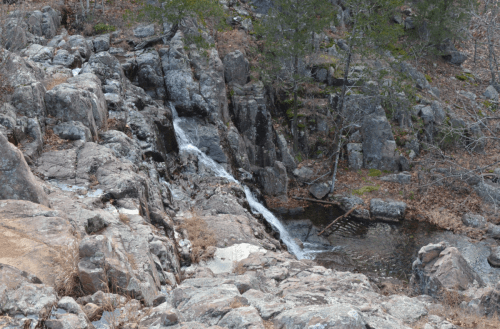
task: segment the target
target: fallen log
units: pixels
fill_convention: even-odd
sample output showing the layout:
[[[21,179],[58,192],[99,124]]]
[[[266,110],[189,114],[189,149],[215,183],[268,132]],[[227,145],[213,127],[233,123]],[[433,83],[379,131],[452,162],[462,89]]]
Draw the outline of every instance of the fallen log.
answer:
[[[316,235],[320,236],[322,234],[329,228],[337,222],[342,219],[350,215],[353,211],[359,207],[359,206],[360,205],[356,206],[351,209],[346,213],[344,215],[340,216],[336,219],[324,229]]]
[[[293,199],[307,201],[315,202],[319,203],[335,205],[339,205],[339,203],[337,202],[332,202],[319,200],[315,199],[307,198],[297,197],[293,197]]]

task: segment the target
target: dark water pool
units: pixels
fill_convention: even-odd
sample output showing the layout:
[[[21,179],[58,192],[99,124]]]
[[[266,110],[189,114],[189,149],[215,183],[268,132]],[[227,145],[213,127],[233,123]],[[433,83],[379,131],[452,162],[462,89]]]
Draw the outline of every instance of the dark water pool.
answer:
[[[408,279],[411,274],[411,266],[417,255],[419,249],[423,246],[436,241],[442,231],[427,223],[406,220],[399,223],[391,223],[359,220],[350,218],[339,221],[322,237],[318,238],[317,233],[343,213],[339,208],[333,206],[329,207],[314,204],[306,208],[303,213],[294,215],[278,215],[283,221],[292,236],[301,240],[307,249],[318,249],[314,252],[316,261],[326,267],[342,270],[395,277],[402,279]]]

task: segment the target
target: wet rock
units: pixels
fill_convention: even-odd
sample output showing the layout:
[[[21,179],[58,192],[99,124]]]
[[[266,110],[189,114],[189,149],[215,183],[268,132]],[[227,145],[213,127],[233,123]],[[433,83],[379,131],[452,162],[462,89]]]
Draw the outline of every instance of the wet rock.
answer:
[[[406,203],[387,199],[385,201],[381,199],[370,199],[370,212],[373,219],[391,221],[398,221],[404,219],[405,214],[406,210]]]
[[[409,173],[405,172],[403,173],[389,175],[382,177],[380,177],[380,180],[390,182],[402,184],[410,184],[411,182],[411,176]]]
[[[0,161],[0,186],[3,186],[0,190],[0,200],[10,199],[17,200],[25,200],[30,201],[44,205],[49,207],[49,201],[45,193],[36,181],[22,154],[15,146],[11,144],[3,134],[0,134],[0,154],[2,154]]]
[[[241,51],[237,50],[227,54],[224,58],[223,62],[224,66],[225,80],[227,84],[234,83],[238,84],[242,86],[248,82],[249,78],[249,63]]]
[[[412,286],[420,293],[432,296],[437,296],[441,293],[441,289],[456,290],[462,291],[467,289],[475,284],[484,285],[483,281],[468,264],[456,247],[449,247],[443,242],[437,244],[431,244],[421,248],[418,255],[418,259],[413,263],[413,274],[411,280]]]
[[[462,216],[462,223],[466,226],[476,228],[483,229],[487,227],[487,221],[483,216],[475,214],[469,213],[467,213]]]
[[[272,196],[284,196],[286,199],[288,187],[288,178],[286,168],[282,162],[276,161],[273,167],[266,167],[262,169],[257,172],[257,180],[263,188],[263,193]]]
[[[315,198],[320,200],[324,198],[330,191],[330,185],[327,183],[317,183],[310,186],[309,191]]]
[[[363,151],[362,144],[360,143],[349,143],[348,145],[347,143],[348,160],[349,168],[353,169],[354,170],[358,170],[362,168],[363,164]]]
[[[88,128],[78,121],[68,121],[70,122],[65,122],[58,125],[54,126],[53,130],[56,135],[63,139],[72,140],[82,140],[85,142],[92,141],[92,136],[89,128]]]

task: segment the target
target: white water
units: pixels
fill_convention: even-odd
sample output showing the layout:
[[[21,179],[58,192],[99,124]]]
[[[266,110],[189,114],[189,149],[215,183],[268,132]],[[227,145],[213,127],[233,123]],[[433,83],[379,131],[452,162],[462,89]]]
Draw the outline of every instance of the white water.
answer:
[[[171,108],[174,120],[173,122],[177,141],[178,142],[180,151],[185,151],[197,154],[199,162],[212,170],[215,175],[226,178],[230,181],[242,185],[219,164],[209,157],[195,146],[191,142],[179,124],[184,120],[178,117],[174,106],[171,104],[170,108]],[[281,239],[287,247],[289,252],[295,255],[299,259],[310,258],[297,244],[292,238],[279,219],[274,216],[271,212],[260,203],[255,198],[248,187],[244,186],[245,194],[248,202],[253,212],[260,213],[273,228],[278,231]]]

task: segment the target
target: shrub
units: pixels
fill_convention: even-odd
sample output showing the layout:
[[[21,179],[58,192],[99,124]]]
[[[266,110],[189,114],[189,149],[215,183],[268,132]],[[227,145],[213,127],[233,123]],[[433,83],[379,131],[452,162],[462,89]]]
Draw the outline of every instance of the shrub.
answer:
[[[365,186],[353,191],[353,194],[362,195],[366,193],[368,193],[379,190],[380,186]]]
[[[370,169],[369,172],[368,176],[373,177],[377,177],[381,176],[381,171],[377,169]]]
[[[94,26],[95,33],[102,34],[116,31],[116,27],[113,26],[106,23],[99,23]]]
[[[183,219],[183,223],[181,224],[181,228],[186,230],[187,234],[192,246],[192,255],[191,253],[192,261],[195,263],[206,260],[213,257],[213,253],[215,252],[215,248],[209,248],[216,245],[217,241],[215,238],[215,233],[210,229],[208,227],[207,223],[195,212],[191,212],[191,217]]]

